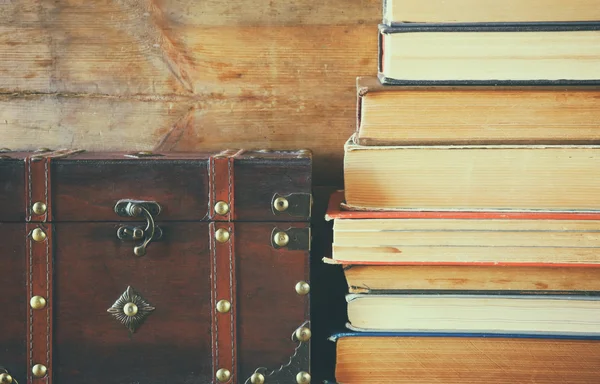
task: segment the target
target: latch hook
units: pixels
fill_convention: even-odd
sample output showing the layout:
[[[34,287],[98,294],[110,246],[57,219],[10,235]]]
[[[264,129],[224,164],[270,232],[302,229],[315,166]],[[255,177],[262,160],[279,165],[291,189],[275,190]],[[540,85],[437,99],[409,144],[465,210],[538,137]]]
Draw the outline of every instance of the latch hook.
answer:
[[[130,217],[142,217],[146,219],[147,224],[145,230],[139,227],[125,226],[119,227],[117,231],[117,237],[122,240],[136,240],[143,239],[141,244],[134,247],[134,254],[137,256],[142,256],[146,254],[146,248],[152,240],[156,240],[162,237],[162,231],[155,225],[154,216],[160,213],[161,207],[157,202],[129,200],[126,199],[118,201],[114,209],[119,216]]]

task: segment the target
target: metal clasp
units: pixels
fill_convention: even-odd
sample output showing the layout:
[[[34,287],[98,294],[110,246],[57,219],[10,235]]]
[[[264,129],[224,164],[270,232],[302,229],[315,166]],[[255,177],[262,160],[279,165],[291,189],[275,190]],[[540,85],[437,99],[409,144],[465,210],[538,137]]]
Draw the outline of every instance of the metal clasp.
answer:
[[[150,201],[141,201],[124,199],[117,202],[114,208],[115,213],[123,217],[142,217],[146,219],[147,223],[145,228],[135,226],[127,225],[120,226],[117,231],[117,237],[123,241],[138,240],[142,240],[141,244],[134,247],[134,254],[137,256],[142,256],[146,254],[146,249],[151,241],[160,239],[163,233],[161,229],[155,225],[154,217],[160,213],[161,209],[160,205],[156,202]]]

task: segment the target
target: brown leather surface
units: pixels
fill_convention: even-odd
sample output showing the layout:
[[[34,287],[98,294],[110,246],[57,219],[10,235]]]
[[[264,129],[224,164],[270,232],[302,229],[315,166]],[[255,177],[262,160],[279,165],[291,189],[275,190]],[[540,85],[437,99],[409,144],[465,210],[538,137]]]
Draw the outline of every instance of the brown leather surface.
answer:
[[[293,193],[311,194],[311,159],[303,154],[293,157],[279,158],[271,154],[261,154],[264,158],[252,157],[252,154],[244,153],[235,160],[235,186],[236,220],[251,221],[307,221],[311,218],[307,216],[296,217],[288,214],[274,215],[272,209],[272,200],[275,193],[284,196]]]
[[[273,372],[288,362],[298,344],[292,338],[293,332],[308,318],[309,296],[299,296],[295,290],[296,282],[309,279],[308,252],[273,248],[270,243],[271,230],[276,226],[282,228],[282,222],[260,223],[216,223],[159,223],[165,237],[149,246],[147,256],[137,257],[131,253],[132,244],[116,239],[117,223],[55,223],[55,323],[54,379],[58,383],[120,384],[136,382],[154,384],[169,382],[200,384],[214,382],[213,354],[214,336],[218,337],[218,363],[221,367],[232,364],[237,367],[237,382],[242,383],[259,367]],[[134,334],[130,335],[128,330],[106,311],[130,285],[156,308]],[[231,228],[233,235],[228,243],[215,244],[217,252],[211,252],[210,227],[214,226]],[[216,313],[216,297],[231,297],[233,312],[224,314]],[[229,272],[229,246],[236,284],[228,284],[233,274]],[[286,223],[284,227],[307,227],[307,223]],[[213,278],[216,264],[218,277],[216,291]],[[237,340],[232,347],[230,340]]]
[[[25,222],[25,188],[24,184],[25,176],[24,170],[25,164],[21,159],[0,159],[0,222]],[[6,155],[1,152],[0,155]]]
[[[145,159],[133,160],[114,159],[102,161],[92,161],[66,158],[53,160],[52,170],[54,194],[54,221],[104,221],[133,220],[117,216],[114,211],[115,204],[122,199],[156,201],[163,207],[156,220],[207,220],[208,195],[207,160],[149,160]]]
[[[0,235],[0,257],[14,284],[0,299],[17,312],[1,320],[11,334],[0,333],[0,344],[9,349],[0,348],[0,366],[7,366],[20,383],[31,381],[31,366],[39,363],[48,366],[49,376],[34,382],[69,384],[176,383],[214,383],[216,371],[224,366],[233,373],[232,382],[243,383],[257,369],[273,374],[286,369],[298,346],[291,334],[308,319],[308,296],[299,296],[293,288],[299,280],[308,280],[308,252],[273,248],[271,241],[273,228],[308,227],[307,218],[273,214],[272,207],[273,194],[310,193],[310,156],[303,152],[224,151],[219,156],[170,154],[154,159],[133,159],[114,154],[84,154],[33,161],[23,159],[32,154],[11,154],[15,159],[0,161],[0,190],[7,191],[6,197],[0,196],[0,208],[9,207],[13,210],[0,211],[0,226],[8,229]],[[119,225],[131,224],[132,219],[117,216],[113,209],[115,202],[124,198],[158,201],[164,210],[155,218],[163,231],[162,238],[151,242],[144,257],[133,256],[133,248],[138,242],[119,240],[116,235]],[[133,334],[107,311],[129,285],[156,308]],[[28,306],[31,295],[42,295],[49,301],[45,309],[33,310]],[[213,217],[214,203],[220,200],[230,202],[230,213]],[[214,240],[214,228],[227,228],[231,234],[229,242],[219,243]],[[221,315],[214,306],[223,297],[232,303],[232,311]],[[43,228],[49,238],[39,243],[31,239],[30,232],[37,227]],[[30,209],[36,201],[46,202],[49,213],[35,215]],[[31,221],[26,224],[1,224],[13,221]]]
[[[234,157],[240,151],[225,151],[220,154],[210,157],[208,170],[210,183],[210,188],[209,192],[210,198],[210,216],[212,220],[225,221],[232,221],[235,217],[234,184]],[[229,204],[229,210],[225,215],[217,214],[214,210],[216,203],[221,201]]]
[[[52,203],[51,205],[52,192],[51,171],[50,166],[51,158],[35,157],[31,156],[25,160],[25,195],[27,222],[46,222],[51,220],[52,216]],[[44,214],[36,214],[32,208],[35,202],[45,203],[47,208]]]
[[[0,294],[0,367],[4,367],[20,384],[27,382],[27,323],[28,305],[26,285],[27,278],[26,273],[27,269],[25,256],[26,252],[26,229],[24,223],[0,223],[0,259],[1,263]]]
[[[51,384],[53,371],[52,366],[52,352],[53,340],[52,336],[53,322],[52,312],[53,300],[53,257],[52,253],[53,245],[53,225],[46,223],[27,223],[26,228],[26,236],[23,240],[26,244],[26,263],[27,267],[26,280],[27,294],[24,300],[28,303],[33,296],[41,296],[47,301],[44,309],[34,309],[28,306],[27,321],[27,374],[29,382],[33,380],[32,369],[35,364],[43,364],[47,369],[47,374],[42,378],[34,378],[37,383]],[[37,228],[43,230],[47,238],[43,241],[34,241],[31,234]]]
[[[118,223],[55,223],[55,245],[56,253],[55,276],[55,382],[62,384],[112,384],[135,383],[153,384],[176,383],[203,384],[212,383],[211,336],[211,279],[208,223],[173,223],[157,222],[164,232],[163,240],[151,243],[145,256],[137,257],[132,252],[134,242],[122,242],[116,238]],[[155,308],[133,334],[107,311],[130,285]]]
[[[213,223],[209,225],[211,247],[211,279],[212,311],[213,315],[212,326],[213,378],[219,369],[226,369],[230,371],[232,377],[227,382],[232,383],[241,382],[237,376],[237,364],[236,347],[237,343],[236,328],[237,299],[236,294],[236,276],[235,227],[233,223]],[[220,229],[227,230],[231,236],[227,242],[220,242],[216,240],[215,231]],[[227,300],[232,304],[229,313],[219,313],[216,304],[221,300]]]
[[[296,283],[302,280],[309,282],[309,251],[291,251],[285,248],[276,249],[271,246],[271,232],[274,227],[285,228],[308,228],[308,223],[289,222],[239,223],[235,224],[236,238],[237,316],[237,348],[240,384],[249,378],[256,369],[264,367],[268,373],[275,371],[288,364],[293,355],[298,344],[292,337],[296,329],[309,319],[309,295],[305,296],[298,295],[295,290]]]

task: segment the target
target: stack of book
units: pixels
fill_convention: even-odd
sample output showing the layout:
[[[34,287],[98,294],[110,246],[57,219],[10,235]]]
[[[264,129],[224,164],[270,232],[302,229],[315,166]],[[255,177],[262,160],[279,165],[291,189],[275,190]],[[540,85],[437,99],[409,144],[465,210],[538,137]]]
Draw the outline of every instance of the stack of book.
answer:
[[[600,383],[600,152],[600,21],[600,7],[597,1],[471,0],[387,0],[380,32],[379,76],[357,79],[357,131],[345,145],[345,190],[332,195],[326,219],[334,220],[333,255],[324,261],[343,266],[348,285],[348,332],[331,336],[337,344],[336,380],[340,383]]]

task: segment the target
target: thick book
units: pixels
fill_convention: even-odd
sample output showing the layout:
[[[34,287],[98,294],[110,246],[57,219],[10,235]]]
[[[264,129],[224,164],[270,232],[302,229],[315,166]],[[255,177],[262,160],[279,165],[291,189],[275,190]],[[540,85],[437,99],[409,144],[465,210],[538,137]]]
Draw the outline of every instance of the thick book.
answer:
[[[351,294],[346,297],[348,304],[348,328],[357,331],[433,332],[480,333],[507,333],[557,335],[600,335],[600,295],[497,295],[475,294]]]
[[[375,76],[357,78],[357,129],[356,142],[361,145],[473,144],[553,144],[558,143],[587,144],[600,142],[600,86],[551,86],[545,87],[503,86],[383,86]]]
[[[533,211],[529,212],[459,211],[362,211],[342,210],[343,190],[332,194],[326,216],[326,220],[334,220],[333,231],[332,259],[330,263],[360,265],[510,265],[600,266],[600,213],[555,212]]]
[[[600,291],[600,252],[598,247],[586,248],[578,240],[589,241],[598,235],[600,227],[600,214],[537,212],[464,212],[362,211],[344,210],[344,191],[336,191],[331,196],[325,219],[334,221],[334,240],[331,257],[323,258],[325,263],[342,265],[350,293],[461,291],[530,292],[542,293],[584,291]],[[536,241],[541,235],[551,243],[555,241],[574,241],[573,248],[542,243],[537,246],[510,247],[489,243],[485,241]],[[450,241],[467,240],[469,246],[455,246],[430,243],[435,238]],[[439,231],[431,231],[431,225],[439,225]],[[589,227],[582,230],[572,230],[576,226]],[[431,241],[428,245],[408,243],[420,242]],[[369,246],[364,243],[373,242],[375,238],[381,238]],[[401,236],[408,237],[406,242],[401,241]]]
[[[385,210],[448,211],[456,210],[469,211],[534,211],[538,210],[557,211],[599,211],[600,201],[596,198],[600,193],[600,145],[490,145],[388,146],[360,146],[352,136],[345,146],[344,169],[346,204],[354,209]]]
[[[579,23],[575,24],[551,24],[535,25],[529,24],[503,25],[471,24],[458,26],[436,25],[407,25],[392,27],[380,24],[379,45],[379,77],[383,84],[537,84],[549,84],[600,83],[600,23]]]
[[[383,0],[383,23],[390,25],[405,23],[470,23],[475,22],[498,23],[533,22],[572,22],[600,20],[600,7],[597,0],[547,0],[543,1],[529,0],[506,0],[502,1],[494,0]]]
[[[592,336],[560,336],[546,337],[519,335],[501,335],[475,334],[471,335],[400,333],[381,334],[365,333],[347,333],[335,335],[330,339],[336,343],[336,363],[335,374],[337,382],[347,384],[379,383],[392,384],[442,383],[449,384],[482,383],[500,383],[504,384],[525,383],[552,384],[567,383],[596,383],[600,374],[600,340]]]

